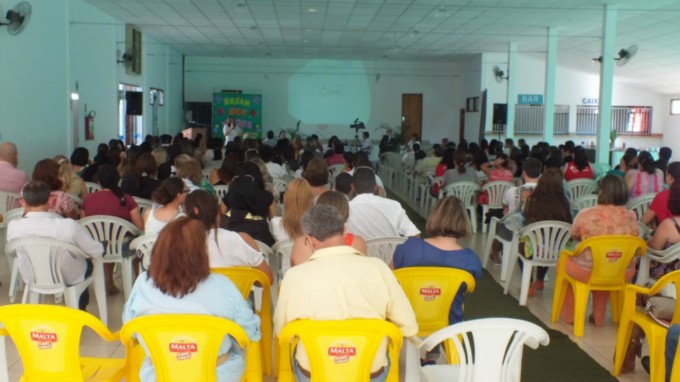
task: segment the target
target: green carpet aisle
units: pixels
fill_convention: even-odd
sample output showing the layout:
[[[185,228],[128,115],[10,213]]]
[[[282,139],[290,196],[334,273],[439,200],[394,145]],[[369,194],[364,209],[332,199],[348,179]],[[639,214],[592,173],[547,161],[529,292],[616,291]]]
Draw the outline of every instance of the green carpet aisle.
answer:
[[[489,317],[508,317],[520,319],[532,322],[546,329],[550,336],[550,344],[546,347],[539,347],[536,351],[525,347],[523,359],[522,382],[534,382],[613,381],[618,381],[610,372],[601,366],[582,350],[563,333],[548,328],[526,308],[519,305],[516,299],[508,295],[504,295],[502,287],[496,283],[490,274],[485,270],[483,275],[478,282],[475,291],[466,298],[464,316],[466,320]],[[389,193],[389,197],[400,202],[406,210],[409,217],[420,230],[424,232],[425,220],[405,203],[393,194]]]

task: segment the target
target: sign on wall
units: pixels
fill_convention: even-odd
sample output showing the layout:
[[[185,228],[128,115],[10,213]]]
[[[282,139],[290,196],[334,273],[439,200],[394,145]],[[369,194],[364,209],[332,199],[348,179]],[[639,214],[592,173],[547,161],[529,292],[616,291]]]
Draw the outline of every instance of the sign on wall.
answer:
[[[517,104],[524,105],[542,105],[544,101],[543,96],[542,94],[518,94],[518,99]]]
[[[251,138],[260,138],[262,134],[262,96],[257,94],[213,93],[213,116],[212,120],[213,126],[213,137],[217,137],[224,138],[223,129],[223,124],[228,117],[233,117],[237,126],[241,128],[241,136]]]

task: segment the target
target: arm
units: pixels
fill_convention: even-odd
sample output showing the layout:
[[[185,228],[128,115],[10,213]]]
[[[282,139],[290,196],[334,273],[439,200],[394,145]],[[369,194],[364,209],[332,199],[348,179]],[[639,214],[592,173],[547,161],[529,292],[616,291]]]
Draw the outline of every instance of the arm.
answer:
[[[209,180],[212,185],[215,185],[219,180],[218,169],[214,168],[216,169],[212,169],[210,175]]]
[[[268,216],[270,219],[277,216],[278,214],[278,210],[276,205],[274,201],[271,201],[273,202],[269,205],[268,212]]]
[[[491,175],[492,170],[492,166],[491,162],[486,162],[482,164],[481,164],[480,168],[483,173],[488,177],[492,176]]]
[[[655,211],[651,208],[649,208],[643,215],[640,220],[643,224],[648,225],[652,223],[656,217],[656,215]]]
[[[649,238],[647,243],[649,248],[657,250],[663,250],[667,242],[672,231],[670,230],[675,230],[674,226],[671,219],[665,219],[658,227],[655,232],[653,236]]]
[[[131,222],[139,229],[143,231],[144,229],[144,222],[142,219],[139,207],[137,207],[130,211]]]
[[[258,269],[267,275],[270,281],[270,286],[273,282],[274,278],[273,273],[271,269],[266,261],[264,261],[264,257],[261,256],[260,263],[251,267]],[[257,244],[253,238],[249,234],[242,232],[238,232],[239,235],[249,247],[261,254],[260,250]]]

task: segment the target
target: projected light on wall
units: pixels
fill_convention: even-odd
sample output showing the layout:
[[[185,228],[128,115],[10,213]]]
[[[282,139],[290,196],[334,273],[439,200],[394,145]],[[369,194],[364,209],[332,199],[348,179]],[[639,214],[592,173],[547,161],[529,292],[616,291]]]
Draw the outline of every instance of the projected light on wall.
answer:
[[[290,77],[288,84],[288,111],[293,119],[301,120],[303,124],[334,125],[348,125],[357,118],[365,122],[370,121],[371,107],[371,97],[369,85],[369,78],[363,63],[359,61],[345,61],[316,59],[310,61]]]

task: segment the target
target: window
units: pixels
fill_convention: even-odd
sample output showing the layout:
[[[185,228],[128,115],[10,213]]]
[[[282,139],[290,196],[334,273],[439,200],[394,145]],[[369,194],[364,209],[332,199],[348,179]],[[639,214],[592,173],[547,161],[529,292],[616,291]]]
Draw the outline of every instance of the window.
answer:
[[[515,124],[514,129],[516,134],[525,134],[542,135],[544,131],[544,105],[515,105]],[[555,105],[553,128],[554,135],[568,134],[569,114],[569,105]],[[504,131],[505,126],[503,123],[502,128],[500,131]],[[495,123],[493,132],[497,132]]]
[[[616,130],[618,134],[629,135],[651,135],[651,120],[652,108],[648,106],[612,106],[612,130]],[[596,135],[598,123],[598,106],[583,106],[577,106],[576,135]]]
[[[680,114],[680,99],[671,99],[671,109],[670,114],[672,115],[676,115]]]

